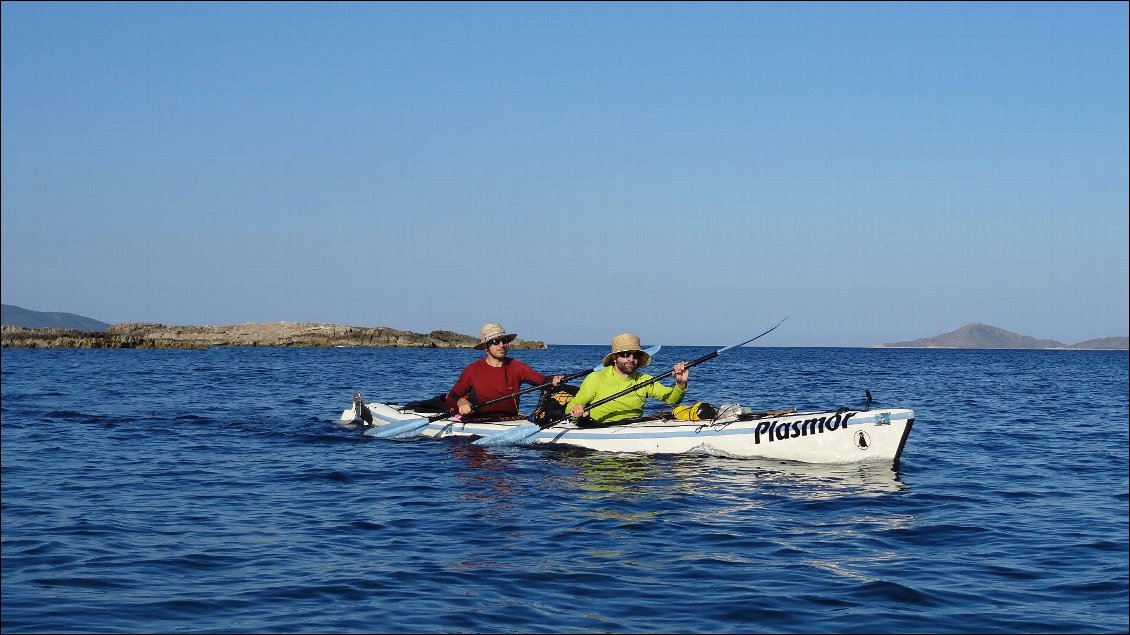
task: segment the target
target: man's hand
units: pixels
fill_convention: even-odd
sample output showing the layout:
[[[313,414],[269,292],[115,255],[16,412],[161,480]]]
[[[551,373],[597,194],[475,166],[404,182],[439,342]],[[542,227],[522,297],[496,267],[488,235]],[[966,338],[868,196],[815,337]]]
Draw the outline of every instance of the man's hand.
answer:
[[[457,403],[457,407],[460,414],[465,416],[470,414],[474,410],[469,400],[465,398],[460,398]]]
[[[676,382],[680,388],[687,388],[689,377],[689,369],[686,368],[686,362],[679,361],[673,367],[673,377],[675,378]]]

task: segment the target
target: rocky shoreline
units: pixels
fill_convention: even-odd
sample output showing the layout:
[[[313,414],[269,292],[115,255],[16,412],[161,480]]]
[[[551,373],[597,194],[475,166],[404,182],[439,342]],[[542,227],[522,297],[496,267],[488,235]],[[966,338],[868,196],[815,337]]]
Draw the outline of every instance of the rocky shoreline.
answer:
[[[434,331],[424,334],[383,327],[357,327],[328,324],[277,322],[214,326],[173,326],[151,323],[121,323],[112,325],[104,331],[84,331],[62,328],[28,328],[10,325],[0,326],[0,348],[130,348],[153,349],[198,349],[222,346],[275,347],[333,347],[338,346],[432,348],[472,348],[478,343],[478,338],[450,331]],[[543,349],[547,346],[541,341],[515,339],[511,348]]]

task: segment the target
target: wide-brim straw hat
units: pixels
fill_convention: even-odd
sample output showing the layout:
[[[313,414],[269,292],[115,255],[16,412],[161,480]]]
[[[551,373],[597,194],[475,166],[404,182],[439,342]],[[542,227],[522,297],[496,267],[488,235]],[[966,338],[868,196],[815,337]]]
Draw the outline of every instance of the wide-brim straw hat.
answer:
[[[617,353],[631,351],[640,353],[641,357],[637,368],[641,368],[649,365],[651,358],[649,354],[642,349],[639,337],[633,334],[624,333],[613,337],[611,343],[611,352],[603,358],[603,363],[604,367],[611,366]]]
[[[504,338],[506,342],[512,342],[518,335],[507,333],[505,328],[501,324],[495,323],[487,323],[482,328],[480,332],[480,342],[473,348],[481,350],[485,349],[490,341],[497,338]]]

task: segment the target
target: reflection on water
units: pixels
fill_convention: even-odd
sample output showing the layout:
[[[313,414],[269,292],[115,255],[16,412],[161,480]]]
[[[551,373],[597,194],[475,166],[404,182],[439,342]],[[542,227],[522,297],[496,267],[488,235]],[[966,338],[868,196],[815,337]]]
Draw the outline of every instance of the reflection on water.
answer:
[[[666,462],[653,455],[640,454],[599,452],[582,448],[554,449],[550,453],[551,460],[568,470],[568,475],[563,478],[561,485],[568,488],[585,516],[602,520],[612,520],[622,523],[639,523],[656,517],[660,511],[653,503],[668,495],[671,490]]]
[[[687,491],[694,491],[698,488],[708,488],[713,491],[721,489],[733,489],[735,493],[748,491],[752,489],[793,498],[818,500],[849,496],[877,496],[899,491],[904,487],[898,472],[886,463],[818,464],[752,459],[731,459],[709,456],[687,456],[676,461],[674,468]]]
[[[758,492],[814,500],[851,496],[877,496],[900,491],[905,487],[898,472],[887,463],[815,464],[763,459],[736,459],[704,455],[665,456],[642,454],[599,452],[578,448],[571,451],[554,451],[552,457],[555,462],[574,468],[576,472],[573,482],[580,490],[595,494],[636,494],[644,482],[654,487],[656,480],[672,478],[679,491],[688,493],[731,492],[744,495]]]
[[[619,506],[625,496],[663,495],[655,491],[656,479],[662,477],[662,471],[654,464],[654,457],[647,455],[595,453],[583,457],[573,483],[583,497],[595,502],[606,499],[616,507],[594,508],[591,513],[595,518],[637,523],[654,518],[659,514],[658,510],[627,510]],[[646,483],[651,486],[645,489],[639,486]]]
[[[842,538],[858,526],[872,527],[877,522],[892,530],[912,519],[888,512],[879,519],[872,518],[872,508],[854,505],[851,499],[872,498],[897,493],[906,487],[897,471],[886,463],[859,463],[838,465],[797,463],[777,460],[737,459],[705,455],[660,455],[601,452],[580,448],[494,449],[452,439],[450,452],[467,466],[455,475],[463,486],[462,498],[487,503],[491,514],[515,514],[529,494],[516,491],[515,482],[523,482],[521,473],[529,468],[528,461],[535,455],[544,470],[538,488],[566,495],[566,509],[557,510],[578,520],[612,521],[618,526],[651,524],[677,506],[688,520],[726,532],[748,525],[751,519],[781,514],[781,502],[847,504],[848,516],[840,515],[835,527],[823,527],[821,521],[805,523],[811,536],[832,532]],[[781,536],[769,542],[779,541],[781,548],[790,549],[793,537]]]
[[[592,453],[580,457],[574,484],[582,490],[594,495],[617,494],[633,494],[638,492],[637,484],[663,476],[661,469],[656,465],[652,456],[643,455],[606,453]]]
[[[453,439],[448,441],[451,446],[453,455],[465,461],[468,467],[477,470],[483,470],[493,472],[505,472],[512,465],[503,455],[490,452],[487,447],[474,445],[465,439]]]
[[[705,495],[721,499],[737,497],[751,504],[757,499],[782,497],[815,501],[857,496],[874,497],[897,492],[906,488],[897,469],[886,463],[814,464],[764,459],[736,459],[705,455],[686,455],[668,456],[644,454],[600,452],[581,448],[562,447],[540,450],[550,462],[565,469],[564,484],[590,499],[636,497],[643,494],[660,497],[673,493]],[[452,442],[453,455],[464,460],[470,469],[463,477],[491,483],[492,488],[509,495],[511,486],[504,474],[516,466],[510,456],[468,443]]]
[[[467,438],[449,440],[452,455],[464,461],[468,469],[458,471],[454,474],[460,484],[466,486],[462,488],[462,495],[467,498],[489,500],[496,504],[497,499],[507,499],[514,493],[514,478],[508,474],[513,467],[512,463],[503,455],[490,452],[488,448],[471,444]]]
[[[654,491],[654,481],[668,476],[665,472],[665,467],[659,463],[654,455],[621,453],[598,452],[581,448],[564,451],[553,451],[551,459],[557,464],[572,470],[571,476],[566,479],[568,485],[589,499],[635,497],[646,491]]]

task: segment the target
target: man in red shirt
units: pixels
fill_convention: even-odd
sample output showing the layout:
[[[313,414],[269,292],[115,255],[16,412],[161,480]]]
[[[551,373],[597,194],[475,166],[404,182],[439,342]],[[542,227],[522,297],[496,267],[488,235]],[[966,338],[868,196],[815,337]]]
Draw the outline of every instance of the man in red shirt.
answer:
[[[447,406],[457,409],[460,414],[466,416],[473,412],[477,415],[517,415],[519,408],[519,395],[477,408],[477,404],[518,392],[522,383],[543,384],[550,380],[523,362],[507,356],[510,342],[516,338],[516,334],[509,334],[499,323],[487,323],[480,330],[480,342],[474,348],[485,351],[485,357],[465,367],[456,383],[446,396]],[[564,378],[561,374],[552,377],[552,385],[557,386]]]

